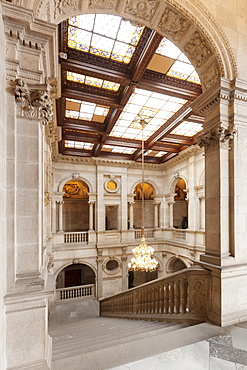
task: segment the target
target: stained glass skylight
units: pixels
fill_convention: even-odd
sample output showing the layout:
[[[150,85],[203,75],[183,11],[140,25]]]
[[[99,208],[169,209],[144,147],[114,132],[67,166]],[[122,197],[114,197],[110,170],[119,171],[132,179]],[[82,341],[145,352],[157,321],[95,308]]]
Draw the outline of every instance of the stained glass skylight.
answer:
[[[123,20],[121,17],[103,14],[86,14],[84,15],[74,16],[69,19],[68,36],[68,46],[72,48],[76,49],[106,58],[108,58],[125,63],[129,63],[134,52],[137,44],[143,31],[144,27],[136,26],[132,25],[131,22]]]
[[[93,144],[89,143],[76,141],[66,140],[65,143],[65,148],[70,148],[81,149],[92,150],[93,146]]]
[[[118,91],[120,84],[118,83],[113,82],[96,78],[88,76],[81,74],[75,73],[68,71],[67,72],[67,80],[73,81],[76,82],[83,84],[105,89],[114,91]]]
[[[66,98],[66,107],[65,116],[68,118],[72,118],[92,121],[103,122],[105,118],[109,111],[109,107],[93,103],[89,103],[89,102]]]
[[[136,149],[127,147],[118,146],[108,145],[104,145],[102,149],[104,151],[115,153],[129,154],[133,154],[134,153]]]
[[[202,130],[203,126],[204,125],[196,123],[185,121],[184,121],[171,132],[169,133],[173,134],[182,135],[191,137],[193,136]]]
[[[142,131],[139,125],[135,125],[143,119],[147,124],[143,130],[143,137],[145,141],[178,110],[188,101],[186,100],[137,88],[130,98],[114,127],[110,134],[110,136],[140,140],[142,139]]]
[[[200,84],[200,80],[198,75],[195,69],[186,56],[173,43],[164,37],[156,50],[156,53],[175,60],[171,67],[167,73],[168,76],[172,76],[181,79],[190,81],[196,83]]]

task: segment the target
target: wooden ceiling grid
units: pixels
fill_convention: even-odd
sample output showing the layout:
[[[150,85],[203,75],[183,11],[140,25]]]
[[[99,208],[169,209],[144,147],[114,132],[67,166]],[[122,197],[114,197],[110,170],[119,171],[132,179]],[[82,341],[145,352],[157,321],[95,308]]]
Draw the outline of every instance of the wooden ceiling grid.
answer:
[[[128,139],[110,136],[110,134],[129,99],[136,87],[154,92],[188,100],[186,104],[182,107],[145,141],[145,150],[159,151],[166,152],[162,157],[145,156],[145,162],[154,163],[162,163],[172,158],[184,149],[195,143],[196,134],[192,137],[170,134],[183,120],[202,124],[204,119],[189,109],[189,104],[202,93],[201,85],[147,69],[150,62],[162,38],[158,33],[145,27],[130,63],[126,64],[78,50],[69,48],[67,44],[68,34],[68,21],[63,21],[60,26],[60,38],[59,42],[60,52],[67,53],[67,59],[60,58],[61,70],[61,97],[57,102],[57,113],[58,125],[62,127],[62,139],[59,145],[59,152],[66,155],[86,157],[95,156],[93,157],[115,158],[123,160],[141,161],[141,140]],[[65,117],[66,105],[66,98],[79,100],[106,106],[110,108],[104,122],[98,122]],[[120,84],[118,91],[108,90],[72,81],[67,80],[67,71],[118,83]],[[122,146],[135,149],[132,154],[107,152],[103,150],[103,145]],[[66,140],[93,144],[92,150],[65,147]]]

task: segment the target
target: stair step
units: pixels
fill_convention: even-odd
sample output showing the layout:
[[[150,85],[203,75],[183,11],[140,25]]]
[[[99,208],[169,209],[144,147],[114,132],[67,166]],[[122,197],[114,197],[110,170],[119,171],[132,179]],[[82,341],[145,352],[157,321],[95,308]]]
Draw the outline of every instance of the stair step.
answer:
[[[95,351],[111,346],[111,347],[116,346],[123,345],[127,341],[128,343],[142,339],[147,338],[147,333],[149,338],[155,337],[161,333],[163,334],[168,332],[178,330],[188,325],[186,324],[181,324],[179,325],[172,325],[162,326],[153,330],[149,329],[138,333],[133,332],[128,335],[122,336],[121,335],[115,336],[111,336],[100,338],[95,337],[95,340],[88,344],[86,340],[76,342],[76,339],[70,343],[67,342],[57,347],[54,344],[53,355],[53,359],[55,360],[67,357],[73,357],[80,353],[80,354],[87,353]]]

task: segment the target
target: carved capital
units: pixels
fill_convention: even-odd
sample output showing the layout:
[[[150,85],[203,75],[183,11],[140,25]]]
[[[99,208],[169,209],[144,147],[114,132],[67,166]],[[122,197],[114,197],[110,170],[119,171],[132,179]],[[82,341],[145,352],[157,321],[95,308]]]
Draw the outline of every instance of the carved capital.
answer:
[[[43,125],[47,125],[51,121],[53,116],[52,101],[49,94],[49,85],[46,85],[44,89],[37,90],[30,92],[30,89],[26,83],[21,79],[17,79],[13,91],[15,97],[17,105],[17,114],[21,117],[33,118],[40,119]]]
[[[236,131],[233,127],[225,128],[221,126],[205,132],[204,133],[196,138],[197,142],[200,147],[205,147],[206,149],[213,148],[219,144],[223,144],[227,143],[234,138],[234,133],[235,135]]]

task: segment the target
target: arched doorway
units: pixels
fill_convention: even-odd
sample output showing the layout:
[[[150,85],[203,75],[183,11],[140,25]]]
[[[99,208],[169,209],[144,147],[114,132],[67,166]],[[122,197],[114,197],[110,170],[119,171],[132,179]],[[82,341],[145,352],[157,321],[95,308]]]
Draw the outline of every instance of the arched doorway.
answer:
[[[89,189],[86,183],[80,180],[69,180],[63,187],[63,193],[64,191],[63,200],[64,201],[63,208],[63,228],[65,232],[69,232],[86,231],[89,229],[89,206],[88,202],[89,196],[88,197]]]
[[[146,183],[143,184],[144,192],[142,189],[142,183],[138,183],[140,184],[137,184],[134,190],[134,200],[135,202],[133,208],[134,218],[133,216],[134,221],[134,225],[133,225],[135,229],[138,229],[142,227],[141,222],[142,224],[142,203],[143,195],[145,200],[144,207],[144,223],[145,228],[153,228],[154,226],[154,203],[153,198],[154,192],[153,188],[150,184]]]
[[[177,229],[187,229],[188,227],[188,203],[186,199],[186,184],[184,180],[185,179],[180,178],[176,183],[174,192],[175,194],[174,198],[173,211],[173,227]]]
[[[77,298],[87,296],[95,296],[95,274],[92,268],[86,264],[76,263],[78,264],[73,264],[66,267],[58,274],[56,281],[57,298],[61,300],[68,299]]]

